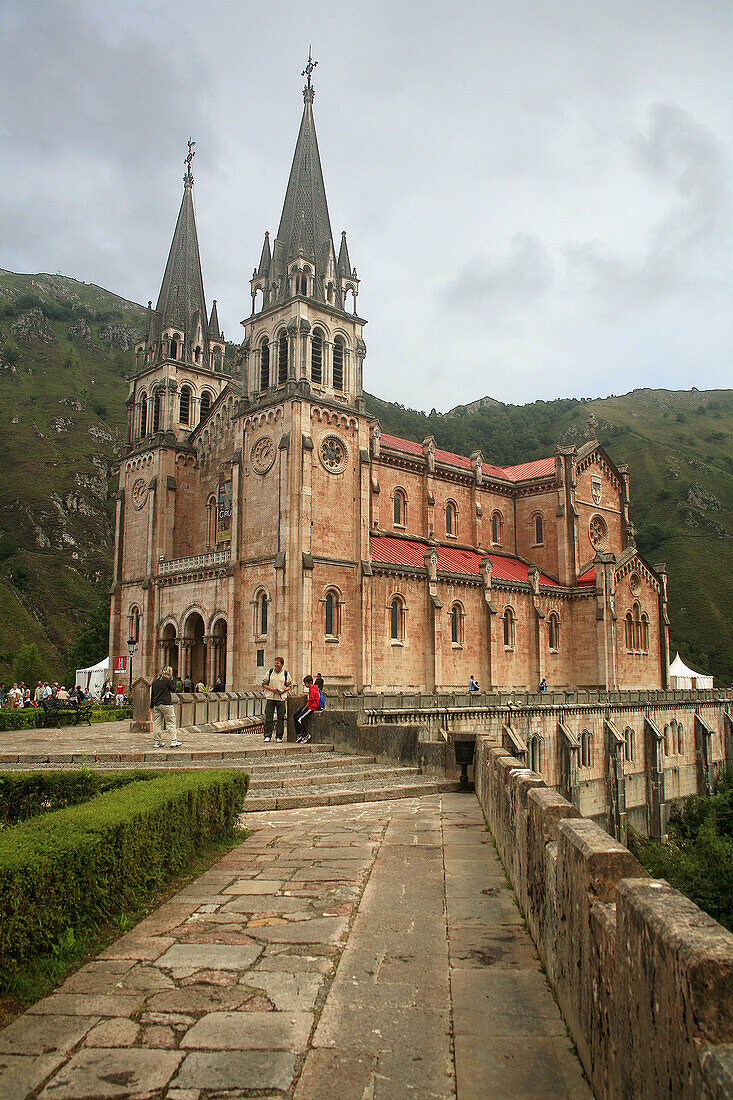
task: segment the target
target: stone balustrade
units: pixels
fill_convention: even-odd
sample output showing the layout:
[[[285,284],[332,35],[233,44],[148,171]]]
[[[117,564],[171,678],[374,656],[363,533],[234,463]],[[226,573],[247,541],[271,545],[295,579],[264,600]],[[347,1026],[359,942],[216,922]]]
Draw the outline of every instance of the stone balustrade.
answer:
[[[641,1096],[719,1100],[733,1095],[733,936],[667,883],[651,880],[632,854],[514,757],[479,734],[475,762],[476,791],[515,892],[595,1094],[600,1098]]]
[[[172,699],[176,715],[176,723],[179,728],[218,729],[223,732],[237,732],[260,726],[263,722],[265,700],[261,693],[243,692],[211,693],[187,693],[173,694]],[[133,727],[139,729],[148,729],[149,718],[150,682],[143,677],[135,682],[133,689]]]
[[[228,548],[187,557],[168,560],[160,560],[158,564],[158,575],[163,576],[191,572],[201,571],[213,568],[229,566],[232,551]]]

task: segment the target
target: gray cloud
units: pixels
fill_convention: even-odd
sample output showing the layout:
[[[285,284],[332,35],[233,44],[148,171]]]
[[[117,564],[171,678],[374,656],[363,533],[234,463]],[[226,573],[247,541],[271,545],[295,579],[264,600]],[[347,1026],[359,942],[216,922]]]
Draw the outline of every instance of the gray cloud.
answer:
[[[443,294],[443,304],[449,309],[456,309],[481,317],[516,308],[525,307],[547,291],[553,280],[553,268],[547,251],[535,238],[522,234],[516,234],[511,241],[511,253],[490,266],[483,257],[474,256],[462,269],[456,278],[449,282]]]

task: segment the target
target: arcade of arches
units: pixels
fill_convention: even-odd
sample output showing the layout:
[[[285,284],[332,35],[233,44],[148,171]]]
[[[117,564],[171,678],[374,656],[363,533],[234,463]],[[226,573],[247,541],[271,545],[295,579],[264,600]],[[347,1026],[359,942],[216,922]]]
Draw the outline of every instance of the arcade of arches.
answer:
[[[185,622],[182,635],[178,636],[174,623],[168,623],[163,629],[160,642],[163,665],[171,665],[174,678],[189,679],[195,684],[200,681],[211,687],[220,677],[226,686],[227,666],[227,620],[220,616],[214,623],[210,633],[206,635],[204,620],[199,612],[191,612]]]

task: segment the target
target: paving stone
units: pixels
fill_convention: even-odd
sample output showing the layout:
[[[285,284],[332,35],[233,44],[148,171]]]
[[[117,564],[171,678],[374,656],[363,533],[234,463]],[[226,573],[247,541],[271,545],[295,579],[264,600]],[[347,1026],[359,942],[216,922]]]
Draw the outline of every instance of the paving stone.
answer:
[[[185,1034],[180,1048],[208,1050],[304,1050],[313,1022],[313,1015],[308,1012],[212,1012],[200,1020]]]
[[[565,1026],[543,974],[539,971],[515,971],[488,969],[467,969],[453,971],[451,986],[455,1034],[506,1037],[529,1035],[565,1035]]]
[[[98,1021],[99,1017],[74,1015],[35,1016],[25,1015],[16,1020],[0,1032],[0,1052],[9,1054],[38,1055],[56,1052],[63,1053],[75,1047]]]
[[[343,1000],[333,998],[333,986],[313,1038],[313,1047],[347,1047],[375,1052],[397,1049],[405,1044],[422,1046],[435,1037],[443,1040],[447,1052],[450,1048],[450,1017],[447,1009],[406,1008],[390,1006],[387,1013],[384,1008],[350,1004]]]
[[[183,1056],[177,1051],[150,1051],[139,1049],[82,1049],[58,1072],[40,1094],[39,1100],[106,1100],[110,1098],[123,1098],[127,1100],[148,1100],[165,1087],[177,1068]]]
[[[571,1051],[567,1039],[532,1038],[531,1043],[507,1039],[487,1037],[478,1042],[475,1036],[462,1035],[455,1038],[458,1100],[505,1100],[585,1100],[592,1100],[592,1093],[583,1076],[579,1060]]]
[[[116,1048],[121,1047],[131,1047],[135,1045],[140,1033],[140,1029],[134,1021],[126,1018],[105,1019],[92,1029],[86,1037],[84,1045],[88,1047]]]
[[[236,1050],[236,1051],[195,1052],[186,1054],[172,1085],[190,1088],[216,1090],[246,1089],[255,1090],[275,1089],[285,1092],[292,1083],[295,1067],[295,1057],[292,1053],[281,1051]],[[343,1092],[340,1100],[346,1100]],[[170,1091],[169,1098],[174,1094]]]
[[[75,994],[55,993],[38,1002],[27,1011],[31,1015],[71,1015],[84,1016],[92,1014],[96,1016],[110,1017],[133,1016],[142,1002],[141,996],[127,996],[119,994]]]
[[[260,928],[256,930],[256,939],[263,941],[286,943],[293,942],[313,944],[320,943],[339,943],[347,929],[348,921],[344,918],[317,918],[309,921]]]
[[[241,945],[193,944],[175,943],[157,961],[158,966],[169,969],[186,969],[197,970],[202,968],[229,969],[233,968],[244,969],[250,966],[258,957],[260,950],[259,946]]]
[[[158,1049],[175,1049],[177,1037],[173,1026],[160,1025],[151,1025],[143,1028],[142,1045],[145,1048]]]
[[[93,961],[87,964],[67,979],[60,988],[59,992],[90,993],[101,993],[107,991],[119,981],[123,975],[135,965],[134,960],[106,960],[104,961]]]
[[[333,963],[330,958],[325,958],[317,956],[301,955],[278,954],[276,955],[266,955],[258,961],[255,968],[249,972],[253,976],[262,971],[298,973],[313,972],[326,975],[333,970]]]
[[[133,930],[101,953],[100,959],[128,959],[154,961],[168,949],[175,941],[170,937],[137,935]]]
[[[312,1010],[323,982],[321,975],[311,973],[301,974],[260,971],[249,971],[243,979],[249,988],[262,990],[266,995],[276,1010],[289,1011],[293,1010],[308,1011]]]
[[[349,1050],[337,1051],[311,1049],[308,1053],[294,1095],[294,1100],[345,1100],[349,1098],[362,1098],[370,1095],[369,1089],[373,1087],[377,1063],[377,1056],[366,1052]]]
[[[32,1094],[58,1067],[64,1061],[65,1053],[55,1053],[38,1056],[26,1056],[15,1054],[0,1054],[0,1096],[9,1100],[23,1100]]]

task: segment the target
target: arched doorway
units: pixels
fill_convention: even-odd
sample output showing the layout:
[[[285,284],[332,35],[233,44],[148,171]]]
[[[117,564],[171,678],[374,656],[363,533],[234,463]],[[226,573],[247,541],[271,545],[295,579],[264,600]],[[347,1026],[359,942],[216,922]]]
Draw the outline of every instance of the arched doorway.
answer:
[[[174,681],[178,675],[178,647],[176,635],[176,627],[172,624],[167,624],[163,631],[162,638],[162,645],[163,665],[172,667],[173,673]]]
[[[185,634],[189,644],[189,674],[194,685],[200,681],[206,682],[206,658],[204,636],[205,631],[204,622],[200,614],[193,612],[186,621]]]
[[[225,687],[228,687],[227,682],[227,623],[225,619],[221,618],[215,622],[213,629],[213,661],[214,665],[212,679],[213,683],[220,677],[224,683]]]

